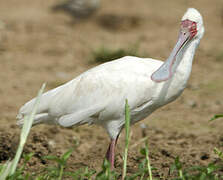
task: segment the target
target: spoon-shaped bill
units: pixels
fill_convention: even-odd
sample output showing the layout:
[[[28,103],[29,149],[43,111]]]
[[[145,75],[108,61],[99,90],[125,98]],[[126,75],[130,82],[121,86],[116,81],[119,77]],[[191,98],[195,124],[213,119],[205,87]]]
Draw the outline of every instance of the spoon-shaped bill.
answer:
[[[176,61],[177,58],[176,57],[181,50],[183,49],[184,45],[188,42],[190,38],[190,34],[189,32],[185,33],[186,32],[181,32],[179,36],[178,40],[172,52],[166,61],[160,66],[158,70],[157,70],[151,75],[151,79],[156,82],[160,82],[165,81],[171,78],[174,72],[173,65]],[[181,61],[182,59],[183,58],[179,58],[178,61]]]

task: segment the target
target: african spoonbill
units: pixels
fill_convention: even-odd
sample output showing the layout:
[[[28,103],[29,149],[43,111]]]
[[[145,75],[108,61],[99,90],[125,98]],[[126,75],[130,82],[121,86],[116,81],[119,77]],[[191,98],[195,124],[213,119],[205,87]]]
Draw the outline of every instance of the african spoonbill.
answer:
[[[198,11],[193,8],[189,8],[182,18],[178,40],[170,55],[164,62],[149,58],[141,58],[128,56],[109,62],[97,66],[81,74],[77,77],[63,85],[44,93],[41,98],[39,107],[33,124],[46,123],[50,123],[58,124],[64,127],[76,126],[87,123],[90,124],[97,124],[105,128],[110,136],[111,140],[107,153],[107,158],[110,162],[113,169],[114,165],[115,148],[118,137],[124,125],[125,121],[124,113],[125,101],[127,98],[130,107],[131,115],[131,125],[145,118],[158,108],[176,99],[183,91],[186,85],[191,72],[193,59],[195,52],[204,33],[204,29],[202,17]],[[22,106],[17,117],[18,124],[22,125],[24,116],[31,112],[35,99],[34,98]]]

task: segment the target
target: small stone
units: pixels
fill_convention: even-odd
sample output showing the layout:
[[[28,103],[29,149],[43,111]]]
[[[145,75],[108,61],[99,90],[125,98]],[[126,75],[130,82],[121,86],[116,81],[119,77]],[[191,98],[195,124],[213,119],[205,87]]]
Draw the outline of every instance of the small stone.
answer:
[[[197,107],[197,103],[193,100],[188,100],[187,103],[188,106],[192,108],[193,108]]]
[[[145,123],[141,123],[140,126],[142,129],[147,129],[148,127]]]
[[[164,150],[161,150],[162,155],[164,155],[168,157],[172,156],[171,155],[169,152],[163,149]]]
[[[50,145],[53,149],[55,146],[55,141],[53,140],[49,140],[48,145],[49,143],[49,147]]]
[[[200,158],[201,160],[205,160],[209,159],[210,155],[209,157],[209,154],[205,153],[203,155],[202,154]]]

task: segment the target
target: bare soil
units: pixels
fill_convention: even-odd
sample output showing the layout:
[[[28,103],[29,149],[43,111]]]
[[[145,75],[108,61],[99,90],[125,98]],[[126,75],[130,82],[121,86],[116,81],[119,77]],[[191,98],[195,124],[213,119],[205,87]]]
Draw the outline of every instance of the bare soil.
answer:
[[[144,123],[148,126],[147,131],[149,138],[150,155],[152,166],[159,170],[153,175],[162,179],[170,178],[168,171],[175,158],[179,156],[186,167],[193,165],[206,165],[211,162],[217,162],[218,158],[213,152],[214,146],[223,151],[223,128],[221,120],[210,123],[210,118],[215,114],[223,112],[223,35],[223,0],[195,0],[179,1],[143,0],[139,1],[131,0],[124,0],[102,1],[101,6],[97,13],[89,19],[83,20],[78,20],[62,12],[56,13],[50,10],[60,0],[40,0],[36,1],[22,0],[12,0],[8,1],[0,1],[0,120],[0,163],[12,158],[17,147],[20,129],[16,125],[16,116],[19,109],[25,102],[34,97],[43,82],[47,82],[47,89],[53,88],[69,80],[88,69],[96,65],[91,63],[92,59],[92,51],[105,46],[113,49],[128,48],[137,44],[139,48],[139,52],[153,58],[164,59],[168,56],[176,41],[181,17],[188,7],[196,7],[203,15],[206,32],[198,49],[194,60],[192,73],[187,87],[182,96],[172,103],[158,110],[143,121],[131,127],[131,139],[128,164],[128,174],[136,171],[140,155],[139,151],[143,144],[139,142],[142,138],[142,131],[139,124]],[[93,169],[100,170],[109,140],[104,130],[97,126],[84,126],[66,129],[56,126],[40,125],[33,128],[25,148],[24,152],[35,152],[34,157],[29,164],[30,170],[35,171],[49,164],[40,158],[45,155],[61,155],[70,147],[77,146],[68,163],[71,170],[76,170],[82,167],[88,166]],[[120,172],[122,165],[121,157],[124,147],[124,137],[122,133],[117,147],[116,170]]]

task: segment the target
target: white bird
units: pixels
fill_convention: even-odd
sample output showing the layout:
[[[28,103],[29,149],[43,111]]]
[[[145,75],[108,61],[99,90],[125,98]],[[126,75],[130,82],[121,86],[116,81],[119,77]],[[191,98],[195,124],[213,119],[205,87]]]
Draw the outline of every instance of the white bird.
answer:
[[[131,125],[145,118],[158,108],[176,99],[182,92],[186,86],[192,67],[192,63],[195,51],[204,33],[204,29],[202,17],[198,11],[193,8],[189,8],[184,15],[181,21],[181,25],[178,40],[170,55],[165,62],[149,58],[141,58],[128,56],[109,62],[97,66],[81,74],[77,77],[63,85],[44,93],[41,98],[39,107],[34,120],[34,124],[45,123],[54,123],[66,127],[74,126],[84,124],[97,124],[105,128],[110,136],[111,140],[107,153],[107,158],[110,162],[113,169],[114,165],[115,146],[119,135],[125,123],[125,112],[124,114],[125,101],[127,98],[130,107],[131,115]],[[34,98],[22,106],[17,117],[19,119],[18,124],[22,125],[24,116],[30,113],[33,107],[36,98]]]

